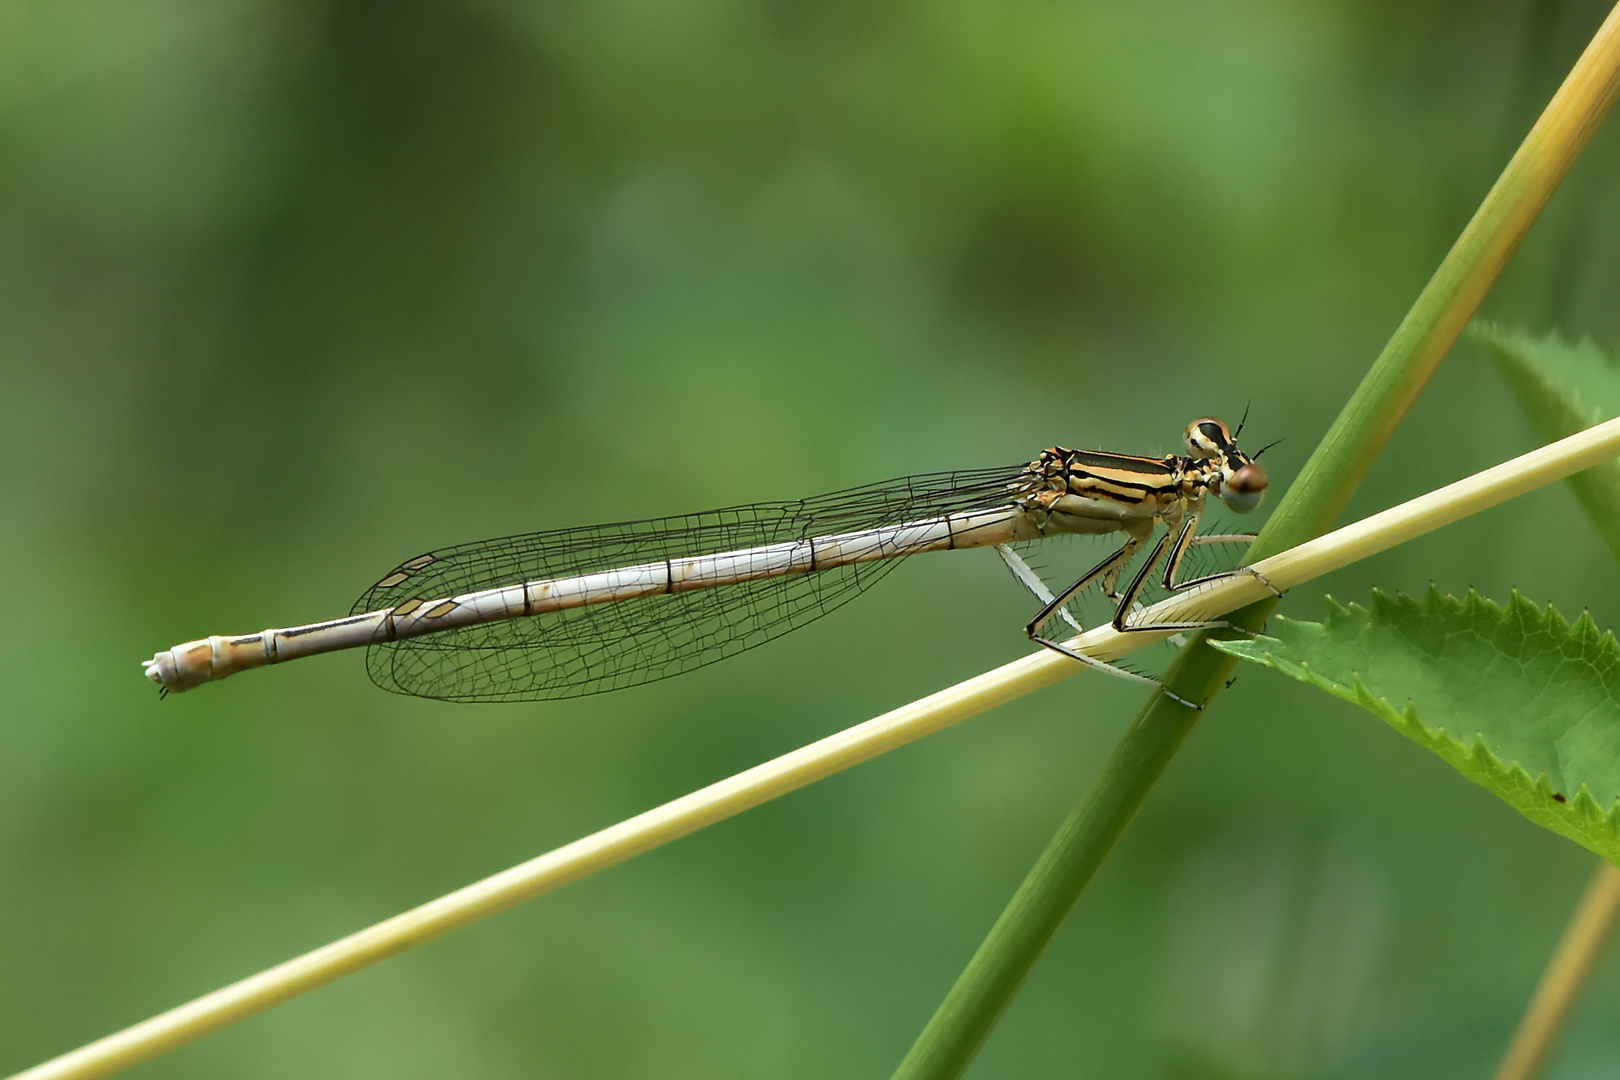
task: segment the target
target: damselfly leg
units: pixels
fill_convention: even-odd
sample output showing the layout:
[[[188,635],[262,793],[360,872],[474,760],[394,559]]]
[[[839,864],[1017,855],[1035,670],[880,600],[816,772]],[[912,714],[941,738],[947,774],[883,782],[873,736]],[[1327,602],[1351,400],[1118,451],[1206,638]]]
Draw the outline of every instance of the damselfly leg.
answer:
[[[1025,629],[1031,640],[1090,666],[1124,678],[1163,687],[1159,680],[1086,655],[1060,641],[1044,636],[1045,627],[1058,618],[1078,633],[1084,630],[1068,609],[1073,600],[1094,583],[1116,605],[1111,624],[1117,632],[1186,631],[1227,626],[1225,621],[1203,621],[1131,623],[1131,615],[1142,607],[1137,598],[1160,562],[1165,563],[1160,583],[1165,592],[1175,593],[1250,571],[1243,569],[1206,574],[1186,581],[1175,580],[1188,550],[1195,546],[1253,542],[1255,533],[1197,535],[1198,514],[1187,514],[1176,531],[1164,533],[1155,544],[1144,563],[1121,595],[1115,588],[1119,576],[1146,540],[1146,535],[1133,535],[1127,542],[1056,596],[1026,562],[1003,544],[996,549],[1013,572],[1045,605]],[[1200,707],[1165,688],[1166,695],[1191,709]],[[1278,590],[1262,580],[1274,593]]]
[[[1059,617],[1078,635],[1084,632],[1084,628],[1068,609],[1067,600],[1059,601],[1044,581],[1024,559],[1006,545],[997,545],[996,550],[1011,571],[1035,596],[1045,604],[1043,624]],[[1032,623],[1026,629],[1032,640],[1095,669],[1123,678],[1152,685],[1160,685],[1159,680],[1084,654],[1059,642],[1039,637],[1033,630],[1036,624]],[[1086,583],[1096,578],[1099,570],[1106,568],[1106,564],[1086,576],[1080,585],[1065,592],[1065,596],[1070,598]],[[1107,561],[1114,562],[1117,554]]]

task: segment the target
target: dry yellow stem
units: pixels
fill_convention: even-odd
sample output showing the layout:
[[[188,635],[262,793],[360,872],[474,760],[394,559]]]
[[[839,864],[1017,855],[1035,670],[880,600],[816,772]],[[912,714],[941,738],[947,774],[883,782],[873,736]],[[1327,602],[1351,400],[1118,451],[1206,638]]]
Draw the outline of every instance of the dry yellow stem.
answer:
[[[1620,916],[1620,869],[1603,860],[1598,867],[1547,968],[1496,1076],[1496,1080],[1531,1080],[1541,1072],[1571,1011],[1606,949]]]

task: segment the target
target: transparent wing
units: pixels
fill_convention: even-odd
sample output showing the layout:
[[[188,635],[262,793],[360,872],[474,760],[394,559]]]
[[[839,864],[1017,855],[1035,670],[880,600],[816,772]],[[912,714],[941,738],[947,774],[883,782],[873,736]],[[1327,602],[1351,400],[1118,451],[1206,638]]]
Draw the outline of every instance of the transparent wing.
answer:
[[[366,662],[371,679],[384,689],[411,695],[455,701],[522,701],[583,696],[665,678],[723,659],[790,631],[838,607],[890,571],[895,558],[825,570],[589,606],[466,627],[369,646]],[[557,530],[458,545],[405,561],[360,597],[352,611],[357,614],[527,582],[561,579],[661,560],[733,551],[1007,505],[1010,491],[1025,465],[919,475],[792,502],[764,503],[667,518]]]

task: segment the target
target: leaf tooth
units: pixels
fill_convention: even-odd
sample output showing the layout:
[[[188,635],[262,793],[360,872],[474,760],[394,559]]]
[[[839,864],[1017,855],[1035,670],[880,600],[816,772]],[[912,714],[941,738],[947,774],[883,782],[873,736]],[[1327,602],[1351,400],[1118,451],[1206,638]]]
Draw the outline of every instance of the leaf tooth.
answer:
[[[1594,646],[1593,655],[1594,662],[1606,666],[1612,666],[1620,657],[1620,644],[1617,640],[1612,630],[1603,629]],[[1590,621],[1590,612],[1584,609],[1582,618]]]
[[[1314,670],[1308,662],[1301,661],[1296,662],[1277,657],[1275,661],[1279,670],[1301,681],[1308,682],[1338,696],[1343,696],[1344,692],[1342,685]]]
[[[1495,601],[1471,587],[1468,593],[1469,597],[1476,605],[1475,614],[1495,621],[1511,615],[1511,600],[1507,610]]]
[[[1442,739],[1447,737],[1443,729],[1432,728],[1423,721],[1413,701],[1409,698],[1404,709],[1397,710],[1384,698],[1380,697],[1376,699],[1383,703],[1386,714],[1397,716],[1409,735],[1423,742],[1433,744],[1437,738]]]
[[[1323,625],[1329,629],[1332,629],[1350,622],[1354,620],[1354,609],[1338,603],[1332,596],[1328,594],[1325,598],[1327,609]]]
[[[1610,830],[1614,834],[1620,837],[1620,799],[1604,814],[1602,819],[1604,827]],[[1614,862],[1614,855],[1609,858]]]
[[[1555,787],[1545,771],[1538,773],[1529,785],[1540,800],[1551,804],[1567,806],[1568,796]],[[1524,773],[1528,780],[1528,775],[1521,762],[1514,760],[1508,764],[1509,771],[1516,770],[1520,773]]]
[[[1427,597],[1422,598],[1397,590],[1395,597],[1402,613],[1408,617],[1424,617]],[[1433,589],[1432,581],[1429,589]]]
[[[1550,601],[1544,609],[1525,598],[1518,597],[1531,609],[1537,612],[1540,617],[1545,630],[1560,640],[1569,637],[1571,633],[1571,624],[1556,608]]]
[[[1373,712],[1400,717],[1403,722],[1410,721],[1417,722],[1420,728],[1422,723],[1417,720],[1409,702],[1407,711],[1412,714],[1409,718],[1398,712],[1383,698],[1372,693],[1365,684],[1359,672],[1352,671],[1351,675],[1352,683],[1348,689],[1354,701]]]
[[[1540,652],[1545,646],[1540,640],[1549,634],[1546,619],[1541,609],[1517,591],[1513,590],[1505,607],[1500,610],[1499,622],[1495,633],[1491,635],[1492,639],[1502,645],[1505,652],[1523,657],[1532,651]],[[1506,643],[1518,640],[1518,647],[1509,647]]]
[[[1582,783],[1568,803],[1569,809],[1590,827],[1603,823],[1608,816],[1591,792],[1586,784]]]
[[[1374,587],[1368,612],[1371,620],[1378,623],[1388,622],[1398,619],[1402,611],[1406,606],[1403,602],[1406,598],[1399,592],[1388,592]]]
[[[1475,730],[1473,741],[1467,745],[1467,752],[1481,768],[1486,770],[1511,773],[1515,768],[1528,781],[1529,775],[1518,762],[1506,763],[1490,748],[1482,732]],[[1456,740],[1461,745],[1461,738]]]
[[[1237,657],[1276,668],[1278,667],[1272,652],[1282,644],[1279,639],[1262,635],[1255,635],[1254,637],[1229,640],[1212,639],[1209,643],[1218,650]]]
[[[1394,594],[1378,586],[1373,586],[1369,599],[1365,605],[1352,600],[1348,606],[1351,611],[1361,611],[1370,618],[1376,618],[1380,612],[1394,603]]]
[[[1596,651],[1602,648],[1603,639],[1611,636],[1603,631],[1592,618],[1589,609],[1583,608],[1573,625],[1566,624],[1566,633],[1582,646],[1582,652]],[[1553,616],[1563,619],[1549,603],[1548,610]]]

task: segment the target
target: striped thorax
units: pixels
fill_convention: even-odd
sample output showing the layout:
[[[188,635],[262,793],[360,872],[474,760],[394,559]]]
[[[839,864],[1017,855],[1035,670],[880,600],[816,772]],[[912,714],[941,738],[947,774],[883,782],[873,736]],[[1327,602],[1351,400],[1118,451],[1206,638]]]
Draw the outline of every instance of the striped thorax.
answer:
[[[1268,484],[1264,469],[1237,446],[1235,434],[1220,419],[1202,418],[1189,424],[1183,436],[1188,455],[1153,458],[1057,447],[1045,451],[1028,468],[1028,487],[1016,500],[1047,533],[1104,534],[1119,531],[1146,536],[1160,520],[1174,530],[1189,513],[1201,513],[1208,495],[1215,494],[1233,511],[1246,514],[1261,504]]]

